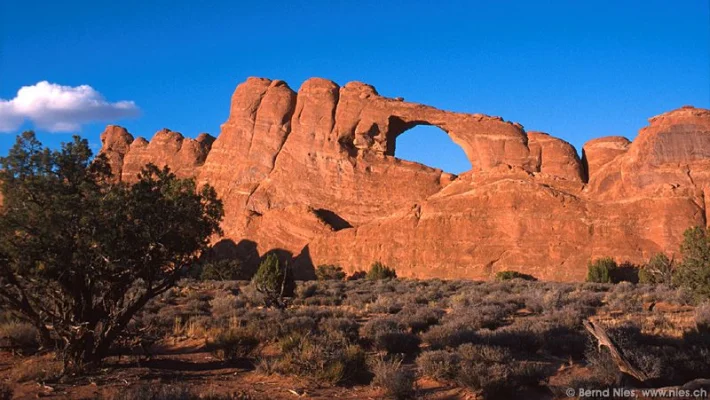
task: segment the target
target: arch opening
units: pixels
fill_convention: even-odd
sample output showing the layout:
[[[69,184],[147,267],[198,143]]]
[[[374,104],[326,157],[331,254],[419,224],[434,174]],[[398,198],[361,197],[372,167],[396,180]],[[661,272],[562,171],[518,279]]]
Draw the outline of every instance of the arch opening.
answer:
[[[393,149],[394,156],[400,159],[416,162],[427,166],[440,169],[446,172],[458,175],[473,168],[463,149],[452,140],[447,133],[437,126],[423,124],[419,124],[405,130],[394,138]]]

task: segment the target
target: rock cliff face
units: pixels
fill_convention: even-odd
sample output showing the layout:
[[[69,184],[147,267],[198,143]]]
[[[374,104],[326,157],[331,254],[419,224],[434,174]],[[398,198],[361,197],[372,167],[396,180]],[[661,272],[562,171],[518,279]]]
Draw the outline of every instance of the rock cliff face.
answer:
[[[341,87],[330,81],[316,78],[306,81],[296,94],[284,81],[251,78],[238,86],[232,98],[229,117],[216,140],[205,133],[193,141],[167,129],[159,131],[150,142],[135,138],[122,128],[110,125],[102,135],[103,148],[117,176],[130,182],[146,162],[169,166],[180,175],[213,185],[225,203],[224,237],[216,247],[226,254],[252,258],[274,249],[293,256],[297,277],[310,277],[315,264],[339,264],[349,272],[366,269],[376,259],[394,266],[400,276],[485,279],[502,270],[517,270],[547,280],[583,280],[588,259],[609,255],[620,261],[642,262],[658,251],[676,252],[685,228],[707,224],[706,195],[710,195],[710,110],[686,107],[652,118],[633,143],[622,137],[596,138],[585,145],[581,161],[571,144],[541,132],[525,132],[521,125],[485,115],[456,113],[380,96],[372,86],[354,81]],[[434,125],[445,131],[465,152],[473,169],[459,176],[393,157],[397,137],[416,125]]]

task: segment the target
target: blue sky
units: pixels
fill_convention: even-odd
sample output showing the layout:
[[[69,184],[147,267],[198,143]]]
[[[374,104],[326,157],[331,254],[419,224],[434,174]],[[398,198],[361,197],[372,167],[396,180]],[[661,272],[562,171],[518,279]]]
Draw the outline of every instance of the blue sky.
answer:
[[[373,84],[381,94],[462,112],[479,112],[522,123],[527,130],[542,130],[569,141],[579,149],[590,138],[618,134],[633,138],[651,116],[688,104],[710,109],[710,14],[707,1],[438,1],[209,1],[120,1],[0,1],[0,97],[7,106],[21,88],[43,81],[68,87],[91,85],[88,100],[105,99],[97,112],[102,121],[83,123],[91,117],[83,114],[79,124],[53,124],[56,115],[35,115],[11,133],[0,134],[0,154],[5,154],[19,131],[35,127],[44,143],[53,146],[69,139],[72,133],[51,133],[47,130],[71,129],[98,145],[98,135],[107,123],[123,124],[135,135],[150,137],[165,126],[193,137],[202,131],[217,134],[228,113],[230,97],[236,85],[250,75],[284,79],[296,90],[307,77],[322,76],[343,84],[354,79]],[[460,173],[469,167],[460,150],[435,128],[419,127],[401,136],[397,144],[397,155]],[[119,100],[128,109],[117,110]]]

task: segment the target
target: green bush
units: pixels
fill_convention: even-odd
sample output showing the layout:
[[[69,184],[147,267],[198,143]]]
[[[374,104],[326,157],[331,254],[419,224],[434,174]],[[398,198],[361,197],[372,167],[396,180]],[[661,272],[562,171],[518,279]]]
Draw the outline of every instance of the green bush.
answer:
[[[319,265],[315,271],[316,276],[319,281],[332,280],[336,280],[341,281],[345,279],[346,275],[342,268],[336,265]]]
[[[671,284],[673,271],[673,263],[664,253],[658,253],[651,258],[648,263],[641,267],[638,272],[639,283],[646,284]]]
[[[245,276],[245,272],[241,261],[236,259],[228,260],[230,259],[225,259],[203,264],[201,267],[200,280],[207,280],[223,281],[232,280],[242,280],[250,278],[250,277]]]
[[[686,289],[694,295],[697,300],[701,300],[710,298],[710,239],[705,229],[701,227],[694,227],[685,231],[684,236],[684,240],[681,246],[682,261],[678,266],[673,275],[673,284]]]
[[[594,260],[588,264],[587,282],[600,283],[614,283],[613,277],[614,273],[618,267],[617,263],[611,257],[607,257]]]
[[[366,276],[368,280],[379,280],[397,278],[396,272],[394,269],[387,266],[378,261],[373,263],[371,267]]]
[[[283,297],[293,297],[295,290],[295,283],[290,269],[286,264],[282,268],[276,254],[272,253],[266,256],[264,260],[260,263],[258,270],[252,279],[252,283],[257,291],[264,295],[264,299],[266,307],[275,306],[283,306]]]
[[[496,281],[505,281],[515,279],[520,279],[530,281],[537,281],[537,279],[531,275],[522,273],[515,271],[500,271],[496,273],[495,278]]]

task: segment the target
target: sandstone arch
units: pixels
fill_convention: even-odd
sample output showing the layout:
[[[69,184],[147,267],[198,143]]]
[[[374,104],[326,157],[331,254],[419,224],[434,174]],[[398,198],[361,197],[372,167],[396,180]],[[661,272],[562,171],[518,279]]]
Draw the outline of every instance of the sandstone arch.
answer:
[[[407,125],[404,130],[389,141],[391,154],[399,159],[410,161],[458,175],[467,171],[471,170],[472,166],[467,156],[461,147],[452,140],[448,133],[435,125],[424,123],[415,123]]]
[[[228,240],[254,242],[259,255],[280,248],[318,264],[335,263],[350,271],[367,268],[374,259],[393,264],[402,276],[486,279],[499,270],[512,269],[544,279],[583,280],[588,259],[612,255],[619,261],[644,262],[657,251],[676,252],[684,230],[690,226],[707,223],[710,180],[710,110],[686,107],[654,117],[633,143],[621,138],[607,138],[585,144],[582,161],[571,144],[542,132],[526,132],[521,125],[486,115],[450,112],[424,105],[381,96],[372,86],[353,81],[341,87],[328,79],[308,79],[296,93],[283,81],[251,77],[235,89],[228,118],[214,144],[208,135],[193,141],[169,130],[161,131],[149,142],[135,138],[121,127],[109,126],[102,136],[102,153],[107,155],[118,178],[131,179],[136,166],[146,160],[162,163],[214,186],[225,205],[226,216],[222,227]],[[450,173],[393,158],[396,138],[412,126],[436,125],[463,149],[473,168],[455,179]]]

